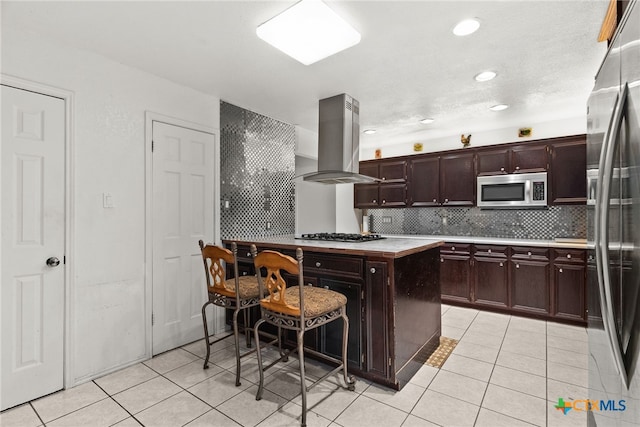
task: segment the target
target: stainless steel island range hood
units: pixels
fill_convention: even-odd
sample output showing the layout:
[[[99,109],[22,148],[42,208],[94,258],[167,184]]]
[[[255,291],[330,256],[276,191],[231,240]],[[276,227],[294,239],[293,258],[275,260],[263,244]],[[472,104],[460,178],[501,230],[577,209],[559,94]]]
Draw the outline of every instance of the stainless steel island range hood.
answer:
[[[380,181],[376,178],[359,174],[359,102],[348,95],[343,94],[320,100],[319,107],[318,154],[318,171],[304,175],[303,180],[328,184],[357,183],[371,183]]]

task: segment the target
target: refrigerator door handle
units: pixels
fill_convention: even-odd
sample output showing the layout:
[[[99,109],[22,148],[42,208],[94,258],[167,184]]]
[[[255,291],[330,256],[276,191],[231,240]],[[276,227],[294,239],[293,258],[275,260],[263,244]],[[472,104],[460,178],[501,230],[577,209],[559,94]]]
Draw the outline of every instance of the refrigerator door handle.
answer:
[[[600,302],[604,328],[609,340],[611,351],[619,374],[624,384],[628,388],[628,378],[615,325],[612,298],[611,280],[609,266],[609,211],[615,151],[618,141],[625,106],[628,93],[628,85],[625,84],[620,95],[617,100],[609,126],[604,138],[602,150],[605,156],[601,156],[600,169],[600,175],[597,183],[598,187],[599,200],[596,205],[596,226],[595,241]]]

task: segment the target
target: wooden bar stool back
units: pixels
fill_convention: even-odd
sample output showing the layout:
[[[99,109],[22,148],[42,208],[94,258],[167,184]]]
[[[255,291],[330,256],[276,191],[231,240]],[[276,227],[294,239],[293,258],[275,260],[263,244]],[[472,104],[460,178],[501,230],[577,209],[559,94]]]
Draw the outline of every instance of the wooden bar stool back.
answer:
[[[260,325],[266,322],[284,329],[296,331],[300,373],[300,383],[302,398],[302,416],[301,425],[306,427],[306,413],[307,409],[306,392],[325,379],[341,370],[348,390],[355,390],[355,379],[347,373],[348,318],[346,314],[347,299],[343,294],[327,289],[303,285],[303,251],[299,247],[296,251],[296,259],[275,251],[266,250],[258,254],[255,245],[250,245],[256,271],[266,269],[266,277],[258,276],[259,285],[268,291],[268,295],[260,300],[261,318],[256,324],[254,330],[256,343],[259,343],[258,330]],[[343,322],[342,359],[337,359],[304,347],[304,332],[341,318]],[[306,388],[305,379],[304,354],[305,351],[339,366]],[[263,368],[261,353],[258,349],[257,355],[260,377],[256,400],[262,399],[264,376],[264,371],[287,356],[282,358]],[[288,287],[281,271],[298,276],[298,286]]]
[[[236,360],[236,386],[240,385],[240,378],[241,368],[240,359],[256,351],[253,349],[241,354],[238,321],[238,316],[241,310],[244,315],[244,329],[247,347],[251,347],[250,321],[249,310],[252,307],[259,305],[259,301],[264,297],[264,293],[255,276],[243,276],[239,274],[237,258],[237,245],[234,241],[231,245],[231,250],[213,245],[205,245],[201,239],[199,244],[204,262],[208,299],[202,307],[202,314],[206,347],[206,355],[203,368],[207,369],[212,345],[230,336],[234,336]],[[206,313],[206,309],[209,303],[233,311],[232,321],[233,327],[233,332],[210,342]],[[226,279],[228,267],[233,268],[233,278]]]

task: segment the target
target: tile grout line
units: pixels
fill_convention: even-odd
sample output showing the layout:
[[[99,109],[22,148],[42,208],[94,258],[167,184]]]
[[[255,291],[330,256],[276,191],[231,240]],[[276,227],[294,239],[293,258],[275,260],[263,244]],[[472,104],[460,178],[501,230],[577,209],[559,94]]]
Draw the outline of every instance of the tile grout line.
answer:
[[[108,393],[99,385],[94,380],[91,381],[102,391],[113,401],[125,411],[131,417],[135,420],[138,424],[143,425],[135,416],[116,400],[114,399],[112,395]],[[114,425],[122,421],[124,420],[117,421],[119,422],[114,423]]]
[[[28,402],[29,405],[32,409],[40,421],[43,426],[47,425],[44,422],[40,415],[35,408],[32,403],[35,400],[32,400]]]

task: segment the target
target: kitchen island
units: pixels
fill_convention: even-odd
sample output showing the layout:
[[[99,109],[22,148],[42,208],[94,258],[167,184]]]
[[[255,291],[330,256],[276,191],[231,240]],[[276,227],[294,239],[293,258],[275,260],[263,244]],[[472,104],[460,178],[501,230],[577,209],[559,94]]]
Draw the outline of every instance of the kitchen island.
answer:
[[[297,239],[292,236],[278,236],[270,238],[223,240],[227,247],[234,240],[238,245],[238,262],[241,274],[255,274],[249,248],[253,242],[260,251],[268,249],[276,250],[295,257],[295,251],[299,246],[304,252],[303,268],[305,284],[327,288],[343,293],[347,298],[347,312],[349,319],[348,364],[350,372],[395,389],[403,387],[419,369],[438,346],[441,332],[441,317],[439,271],[440,264],[439,249],[443,241],[432,239],[414,239],[394,238],[356,243]],[[305,345],[332,356],[340,358],[342,329],[339,321],[317,329],[305,335]],[[297,284],[297,276],[284,276],[290,286]],[[296,341],[292,334],[287,339],[292,346]]]

